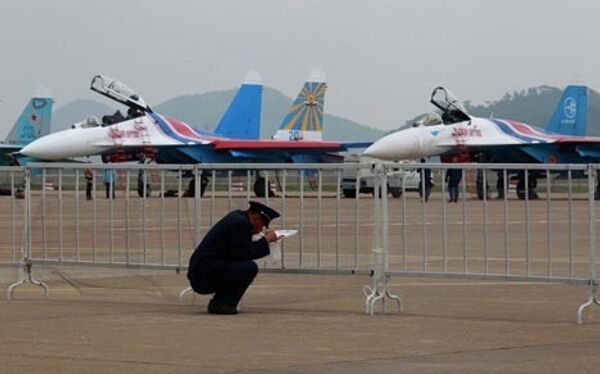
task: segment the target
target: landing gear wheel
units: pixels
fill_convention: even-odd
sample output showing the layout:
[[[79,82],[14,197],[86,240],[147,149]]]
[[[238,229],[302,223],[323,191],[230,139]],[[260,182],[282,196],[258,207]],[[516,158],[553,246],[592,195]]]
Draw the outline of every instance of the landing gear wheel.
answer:
[[[342,192],[344,197],[347,198],[355,198],[356,196],[356,191],[354,190],[348,189],[344,189]]]
[[[393,198],[400,198],[402,195],[402,189],[398,187],[391,187],[388,189]]]

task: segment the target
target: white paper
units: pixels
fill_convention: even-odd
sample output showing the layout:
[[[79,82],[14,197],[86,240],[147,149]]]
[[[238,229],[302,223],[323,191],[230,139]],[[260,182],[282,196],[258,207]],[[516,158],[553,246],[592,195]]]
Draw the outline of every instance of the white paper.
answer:
[[[276,265],[280,263],[281,259],[281,244],[282,240],[286,238],[291,237],[297,234],[298,230],[285,230],[275,230],[278,239],[270,243],[269,242],[270,255],[264,258],[265,265],[268,263],[272,265]],[[253,241],[260,240],[264,235],[264,233],[260,233],[253,236]]]
[[[281,229],[283,230],[276,230],[275,232],[278,238],[287,238],[293,236],[297,234],[298,230],[285,230]]]
[[[281,260],[281,239],[280,239],[273,242],[269,243],[270,255],[268,256],[268,260],[271,265],[278,264]]]

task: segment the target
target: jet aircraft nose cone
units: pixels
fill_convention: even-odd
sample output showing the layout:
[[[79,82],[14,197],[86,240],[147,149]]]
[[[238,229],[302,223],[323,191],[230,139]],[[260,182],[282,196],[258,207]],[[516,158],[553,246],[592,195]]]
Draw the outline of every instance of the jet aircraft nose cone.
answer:
[[[64,135],[63,133],[70,130],[67,130],[56,133],[50,134],[35,140],[21,149],[20,153],[25,156],[41,160],[58,160],[66,157],[70,157],[75,148],[75,143],[79,140],[77,136],[69,137]]]
[[[368,156],[386,160],[395,161],[399,160],[412,159],[419,157],[419,140],[418,136],[413,129],[405,129],[385,136],[378,140],[365,150],[364,154]]]
[[[39,140],[35,140],[27,145],[21,149],[19,153],[23,155],[28,157],[41,159],[43,154],[44,148],[45,148],[42,144],[41,146]]]

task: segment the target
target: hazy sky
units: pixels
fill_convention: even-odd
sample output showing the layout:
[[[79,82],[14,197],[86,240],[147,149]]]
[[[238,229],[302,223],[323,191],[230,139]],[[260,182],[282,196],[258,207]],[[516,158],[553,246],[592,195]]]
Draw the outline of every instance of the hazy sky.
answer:
[[[87,89],[92,76],[101,73],[116,77],[134,88],[151,104],[176,96],[237,87],[251,68],[261,74],[266,85],[294,97],[313,66],[326,71],[329,88],[326,97],[325,111],[383,129],[395,127],[417,114],[429,110],[428,97],[435,85],[446,85],[458,96],[479,103],[500,97],[505,92],[542,84],[562,87],[571,82],[585,83],[596,90],[600,89],[600,2],[591,0],[549,1],[449,0],[138,0],[21,0],[3,2],[0,13],[0,135],[6,134],[29,97],[41,83],[54,93],[57,108],[77,98],[103,99]]]

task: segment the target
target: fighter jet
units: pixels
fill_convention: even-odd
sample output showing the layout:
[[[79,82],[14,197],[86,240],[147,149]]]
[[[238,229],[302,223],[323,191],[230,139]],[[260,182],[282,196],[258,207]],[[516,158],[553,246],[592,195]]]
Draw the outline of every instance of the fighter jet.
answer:
[[[241,101],[245,105],[236,105],[238,94],[232,103],[237,109],[227,111],[237,114],[226,120],[227,114],[215,133],[195,128],[179,120],[162,115],[152,110],[140,96],[122,82],[102,75],[94,76],[90,88],[96,92],[126,106],[127,116],[120,113],[103,117],[102,121],[89,120],[75,125],[70,129],[54,133],[36,140],[21,150],[20,154],[40,160],[55,160],[101,154],[106,160],[117,155],[126,156],[118,159],[127,159],[127,155],[135,155],[149,149],[153,150],[155,162],[164,163],[230,163],[253,162],[325,162],[335,158],[337,153],[351,147],[366,147],[371,143],[346,143],[321,140],[324,97],[326,86],[324,73],[314,70],[304,84],[302,90],[290,108],[280,127],[272,139],[257,139],[260,119],[260,90],[254,90]],[[241,116],[237,110],[241,107],[246,108]],[[240,132],[247,134],[240,137]]]
[[[273,139],[233,138],[195,128],[179,120],[162,115],[153,111],[142,98],[126,85],[109,77],[98,75],[92,79],[91,89],[128,107],[128,115],[105,116],[102,122],[91,121],[75,124],[72,128],[45,136],[31,143],[21,150],[21,154],[41,160],[54,160],[98,154],[107,154],[120,150],[127,152],[144,147],[153,147],[159,149],[158,162],[204,162],[277,161],[282,162],[291,161],[293,155],[320,155],[327,152],[344,150],[347,143],[321,140],[323,105],[323,97],[326,85],[324,81],[317,81],[310,76]],[[245,128],[249,125],[245,122],[235,124],[241,128]],[[162,154],[163,150],[171,155]]]
[[[389,134],[378,140],[365,150],[365,155],[387,160],[415,159],[433,156],[441,156],[443,162],[455,158],[458,154],[462,162],[476,161],[486,163],[595,163],[600,161],[600,137],[585,136],[587,101],[587,86],[568,86],[565,91],[546,129],[536,127],[516,121],[493,118],[480,118],[470,115],[452,93],[443,87],[434,88],[430,102],[439,109],[442,115],[430,115],[424,123],[417,123],[412,127]],[[535,184],[536,175],[532,173],[529,184]]]

